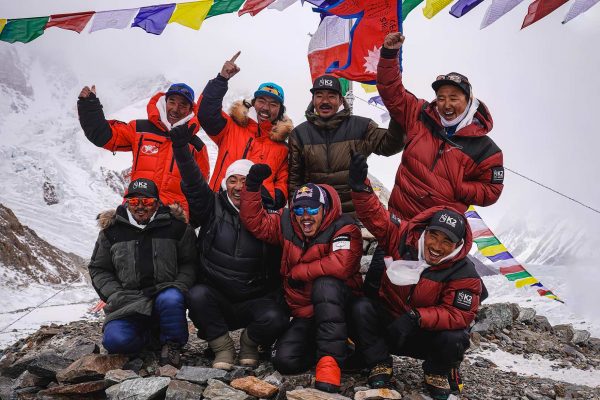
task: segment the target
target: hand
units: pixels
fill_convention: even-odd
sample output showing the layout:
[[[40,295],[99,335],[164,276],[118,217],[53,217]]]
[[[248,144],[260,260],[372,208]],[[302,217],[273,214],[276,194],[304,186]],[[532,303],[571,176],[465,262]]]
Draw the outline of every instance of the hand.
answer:
[[[81,91],[78,97],[79,98],[81,99],[85,99],[90,97],[92,98],[96,97],[96,90],[95,85],[92,85],[91,88],[87,86],[84,87]]]
[[[417,310],[411,310],[404,314],[392,322],[387,328],[387,333],[388,341],[394,350],[400,349],[405,343],[407,338],[415,333],[419,329],[420,321],[420,316]]]
[[[287,279],[288,286],[294,289],[301,289],[304,287],[305,283],[305,282],[291,278],[291,276],[288,276]]]
[[[220,73],[221,76],[227,79],[229,79],[235,75],[240,71],[240,69],[235,63],[236,59],[238,58],[242,51],[238,51],[231,59],[225,62]]]
[[[173,147],[183,147],[187,145],[190,141],[194,134],[197,124],[192,124],[188,127],[187,123],[174,128],[169,131],[169,135],[173,143]]]
[[[349,171],[349,185],[352,190],[357,192],[364,191],[369,187],[364,183],[367,178],[368,170],[367,157],[360,153],[352,153]]]
[[[385,48],[392,49],[396,49],[396,50],[401,48],[405,39],[404,35],[400,32],[392,32],[394,33],[390,33],[385,37],[383,45]]]
[[[249,173],[246,177],[246,187],[248,191],[254,192],[258,192],[263,181],[270,176],[272,172],[270,167],[266,164],[254,164],[250,169]]]

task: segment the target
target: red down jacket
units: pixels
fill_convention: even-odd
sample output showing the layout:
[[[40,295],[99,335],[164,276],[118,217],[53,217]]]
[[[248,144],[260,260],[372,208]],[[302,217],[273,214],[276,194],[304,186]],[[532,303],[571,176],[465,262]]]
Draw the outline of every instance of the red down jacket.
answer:
[[[307,241],[289,209],[267,212],[263,209],[260,192],[248,192],[245,187],[241,195],[240,218],[247,229],[259,239],[275,245],[280,245],[283,249],[280,273],[283,278],[285,297],[293,317],[310,318],[313,314],[313,307],[311,301],[312,281],[322,276],[331,276],[346,282],[355,294],[359,294],[362,283],[360,272],[360,261],[362,254],[362,238],[360,230],[351,216],[341,214],[341,203],[337,192],[329,185],[319,184],[329,194],[331,207],[326,213],[318,233],[312,240]],[[287,277],[305,282],[303,288],[297,289],[288,286]],[[343,242],[347,246],[338,246]]]
[[[421,317],[421,328],[428,330],[450,330],[467,328],[474,319],[479,305],[482,288],[482,283],[473,263],[466,257],[472,245],[472,231],[466,223],[466,236],[463,248],[454,258],[441,264],[427,268],[421,275],[420,279],[416,285],[396,286],[390,280],[385,272],[382,276],[379,296],[387,309],[396,317],[400,316],[410,309],[416,309]],[[419,238],[435,212],[448,207],[434,207],[424,211],[409,221],[400,221],[385,210],[375,194],[366,192],[353,192],[352,197],[358,217],[375,237],[388,254],[394,259],[417,260]]]
[[[377,75],[377,87],[384,103],[393,119],[407,132],[401,163],[396,175],[395,182],[389,202],[389,209],[404,220],[409,220],[422,211],[434,206],[440,205],[453,208],[462,213],[466,211],[469,205],[487,206],[496,202],[502,192],[504,175],[502,151],[487,135],[493,127],[492,118],[486,106],[481,102],[472,122],[458,131],[448,140],[441,124],[435,102],[430,103],[416,97],[403,86],[397,57],[390,59],[382,56],[379,61]]]

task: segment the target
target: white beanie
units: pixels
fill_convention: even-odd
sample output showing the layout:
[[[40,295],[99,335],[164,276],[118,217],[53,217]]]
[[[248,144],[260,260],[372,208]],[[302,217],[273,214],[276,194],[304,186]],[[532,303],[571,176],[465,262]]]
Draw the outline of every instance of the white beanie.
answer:
[[[224,178],[221,185],[222,189],[226,191],[226,182],[229,177],[233,175],[241,175],[245,176],[248,174],[251,167],[254,163],[247,159],[239,159],[230,164],[226,171]]]

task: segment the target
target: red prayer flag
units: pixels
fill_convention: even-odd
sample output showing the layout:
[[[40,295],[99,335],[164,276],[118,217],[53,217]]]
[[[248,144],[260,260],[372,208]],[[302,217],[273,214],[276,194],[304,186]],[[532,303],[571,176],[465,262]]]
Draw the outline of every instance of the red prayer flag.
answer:
[[[528,12],[524,19],[521,29],[523,29],[528,26],[534,23],[548,15],[555,10],[567,2],[569,0],[536,0],[530,4],[528,8]]]
[[[74,31],[80,34],[94,14],[94,11],[87,11],[89,12],[84,12],[64,14],[59,14],[51,15],[49,21],[46,25],[46,29],[50,27],[56,27],[60,28]]]
[[[276,0],[247,0],[243,7],[238,12],[238,17],[246,13],[250,13],[253,17]]]

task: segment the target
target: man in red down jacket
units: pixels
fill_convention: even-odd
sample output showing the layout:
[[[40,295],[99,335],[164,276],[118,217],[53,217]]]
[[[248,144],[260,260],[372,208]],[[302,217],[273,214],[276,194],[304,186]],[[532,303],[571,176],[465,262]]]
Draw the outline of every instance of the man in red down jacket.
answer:
[[[462,385],[458,369],[465,351],[469,346],[469,336],[467,330],[474,319],[482,296],[482,282],[473,264],[467,257],[472,244],[472,233],[464,215],[449,207],[441,206],[426,209],[407,222],[386,211],[366,181],[366,158],[362,155],[354,155],[351,167],[351,177],[356,172],[355,178],[350,180],[353,201],[358,216],[365,226],[377,239],[380,245],[395,261],[390,263],[382,277],[381,285],[377,299],[361,297],[352,304],[352,323],[357,346],[370,370],[369,382],[372,387],[381,387],[387,385],[392,376],[392,361],[390,353],[424,359],[425,385],[434,399],[446,399],[450,394],[460,392]]]
[[[291,209],[267,212],[263,207],[259,190],[260,184],[272,173],[265,163],[252,166],[246,180],[246,186],[241,195],[240,218],[247,229],[259,239],[269,243],[282,245],[283,253],[280,272],[282,277],[285,297],[293,318],[288,329],[277,341],[273,353],[272,362],[277,370],[285,374],[299,373],[310,368],[317,359],[315,388],[330,392],[339,391],[341,380],[340,365],[345,361],[348,336],[346,318],[347,307],[354,295],[359,295],[362,281],[359,271],[362,252],[362,239],[360,230],[352,217],[342,214],[339,196],[331,186],[308,183],[300,187],[293,196]]]
[[[159,92],[151,98],[147,106],[148,119],[131,120],[128,124],[117,120],[106,120],[94,86],[83,88],[79,95],[78,106],[79,121],[86,136],[90,142],[113,152],[120,151],[132,152],[133,158],[131,181],[141,178],[149,179],[157,184],[161,202],[166,205],[180,203],[184,208],[187,215],[189,215],[187,202],[180,188],[181,177],[174,158],[170,133],[171,129],[183,124],[188,124],[195,116],[193,111],[195,107],[193,90],[186,84],[178,83],[170,86],[166,93]],[[193,136],[189,146],[204,176],[208,179],[209,173],[209,161],[206,147],[198,136]]]
[[[397,172],[394,186],[389,202],[389,209],[403,220],[410,219],[422,211],[434,206],[447,206],[464,213],[470,205],[488,206],[496,202],[502,192],[504,175],[502,151],[487,135],[493,127],[492,117],[483,102],[474,97],[470,83],[466,77],[457,73],[438,76],[431,86],[436,93],[436,99],[430,103],[413,95],[403,85],[398,62],[398,52],[405,40],[401,32],[390,34],[385,38],[377,71],[377,88],[392,118],[406,131],[405,146],[400,167]]]

